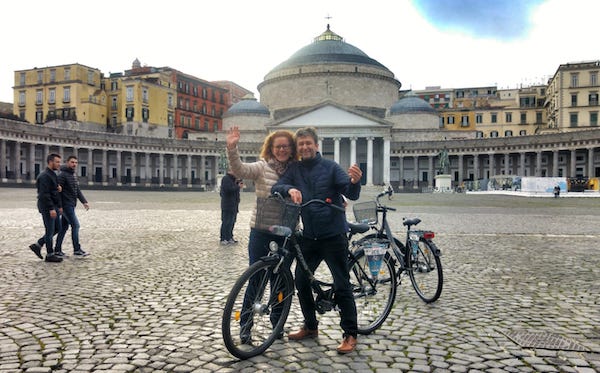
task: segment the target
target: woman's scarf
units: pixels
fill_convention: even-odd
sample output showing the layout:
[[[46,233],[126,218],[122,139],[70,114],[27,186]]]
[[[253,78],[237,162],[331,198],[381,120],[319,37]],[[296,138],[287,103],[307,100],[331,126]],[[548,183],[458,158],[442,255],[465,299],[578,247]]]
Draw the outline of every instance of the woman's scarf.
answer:
[[[287,169],[289,162],[289,160],[284,161],[286,162],[281,162],[274,158],[272,158],[267,162],[270,167],[281,177],[285,172]]]

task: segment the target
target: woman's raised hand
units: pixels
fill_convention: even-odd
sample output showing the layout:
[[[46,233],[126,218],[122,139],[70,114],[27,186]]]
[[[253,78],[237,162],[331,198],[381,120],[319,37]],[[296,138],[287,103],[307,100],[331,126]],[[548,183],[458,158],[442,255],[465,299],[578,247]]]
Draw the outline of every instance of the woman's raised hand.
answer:
[[[237,145],[239,141],[240,137],[239,127],[235,126],[233,126],[228,130],[226,138],[227,148],[230,149],[234,149]]]

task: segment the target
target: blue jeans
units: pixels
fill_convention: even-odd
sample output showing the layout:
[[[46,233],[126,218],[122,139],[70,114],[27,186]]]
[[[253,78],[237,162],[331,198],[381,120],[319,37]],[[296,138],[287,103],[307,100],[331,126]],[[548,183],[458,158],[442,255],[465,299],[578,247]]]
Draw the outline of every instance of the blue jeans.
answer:
[[[220,232],[220,241],[228,241],[233,239],[233,231],[237,216],[237,211],[231,210],[222,210],[221,217],[222,222]]]
[[[58,234],[56,245],[56,251],[61,251],[63,240],[70,225],[71,227],[72,244],[74,251],[80,250],[79,236],[79,232],[80,226],[78,219],[75,213],[75,206],[65,205],[63,208],[63,212],[61,220],[61,225],[62,227]]]
[[[45,234],[36,242],[41,246],[46,245],[47,253],[48,255],[52,255],[54,253],[53,246],[53,236],[61,231],[61,218],[58,209],[56,209],[56,217],[52,218],[50,215],[50,211],[45,211],[41,213],[45,229]]]
[[[249,238],[248,248],[249,260],[249,266],[256,262],[262,257],[267,255],[269,251],[269,243],[273,241],[277,242],[280,248],[285,238],[277,236],[262,231],[251,228]]]

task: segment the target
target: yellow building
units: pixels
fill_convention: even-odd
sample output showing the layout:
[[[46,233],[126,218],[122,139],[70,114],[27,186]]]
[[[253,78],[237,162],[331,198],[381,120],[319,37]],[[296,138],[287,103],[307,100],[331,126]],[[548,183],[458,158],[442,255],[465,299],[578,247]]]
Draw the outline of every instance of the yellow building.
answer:
[[[100,70],[79,64],[64,65],[15,71],[14,101],[13,110],[14,114],[30,123],[40,124],[57,119],[106,124],[107,119],[106,102],[106,96],[102,85],[103,77]]]

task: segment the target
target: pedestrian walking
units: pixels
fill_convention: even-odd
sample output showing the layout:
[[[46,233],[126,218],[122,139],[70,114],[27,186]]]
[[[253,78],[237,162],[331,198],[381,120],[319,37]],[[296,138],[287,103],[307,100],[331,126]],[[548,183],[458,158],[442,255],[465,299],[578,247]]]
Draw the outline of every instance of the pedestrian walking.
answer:
[[[338,353],[344,354],[354,351],[357,343],[357,317],[356,306],[349,279],[347,258],[348,242],[346,234],[347,227],[345,214],[327,206],[319,204],[313,204],[302,210],[303,236],[301,242],[302,253],[311,272],[315,271],[321,262],[325,261],[331,272],[334,284],[336,302],[340,310],[341,320],[340,325],[343,331],[343,341],[337,348]],[[323,158],[319,152],[317,132],[314,127],[306,127],[298,130],[295,135],[296,148],[301,159],[291,164],[286,172],[272,188],[272,192],[290,196],[293,202],[300,203],[313,199],[319,199],[343,207],[344,197],[355,201],[360,197],[362,171],[356,164],[351,166],[347,173],[334,161]],[[299,340],[318,337],[318,321],[316,317],[316,310],[310,280],[305,272],[297,265],[295,273],[295,280],[299,301],[304,318],[304,324],[299,331],[287,335],[290,340]]]
[[[45,232],[44,236],[28,247],[41,259],[44,259],[41,253],[42,245],[46,245],[47,254],[45,258],[45,262],[61,262],[63,259],[53,250],[53,236],[61,231],[61,221],[60,216],[62,212],[62,204],[60,194],[61,190],[56,171],[60,169],[61,159],[60,155],[52,153],[47,156],[47,167],[44,171],[40,173],[36,179],[37,197],[37,204],[38,210],[42,216]]]
[[[236,178],[234,174],[229,171],[222,179],[220,188],[221,204],[221,218],[220,241],[222,245],[234,244],[238,242],[233,238],[233,232],[239,208],[240,198],[240,190],[243,185],[242,180]]]
[[[75,211],[78,199],[82,203],[85,209],[89,211],[89,203],[81,191],[77,175],[78,160],[76,156],[72,155],[67,158],[66,164],[62,166],[58,178],[58,183],[63,188],[60,194],[62,203],[63,211],[61,218],[61,229],[58,235],[56,243],[56,251],[58,256],[67,257],[62,250],[62,244],[67,231],[71,226],[71,234],[74,256],[79,257],[84,257],[90,255],[81,248],[79,237],[80,224]]]

